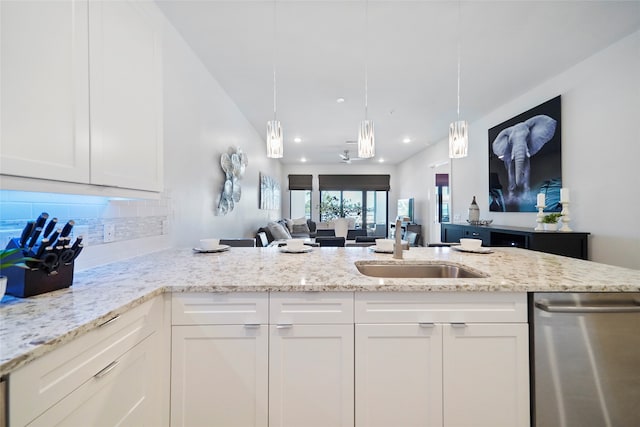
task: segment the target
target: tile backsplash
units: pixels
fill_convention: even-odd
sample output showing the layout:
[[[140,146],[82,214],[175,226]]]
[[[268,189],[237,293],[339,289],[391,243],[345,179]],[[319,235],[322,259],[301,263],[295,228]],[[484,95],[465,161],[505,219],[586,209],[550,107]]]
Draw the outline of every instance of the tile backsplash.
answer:
[[[113,224],[115,229],[114,242],[119,242],[163,235],[167,230],[170,213],[169,198],[164,196],[158,200],[138,200],[110,199],[104,197],[0,190],[0,244],[4,247],[12,237],[19,237],[27,221],[34,220],[43,212],[47,212],[51,218],[58,218],[59,228],[72,218],[76,225],[74,229],[75,235],[83,234],[88,246],[107,245],[111,243],[104,243],[104,224]]]

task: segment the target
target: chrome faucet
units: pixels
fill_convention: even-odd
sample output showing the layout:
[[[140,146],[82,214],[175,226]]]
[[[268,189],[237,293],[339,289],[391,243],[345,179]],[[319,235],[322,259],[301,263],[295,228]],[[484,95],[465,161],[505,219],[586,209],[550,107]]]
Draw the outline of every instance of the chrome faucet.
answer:
[[[403,259],[403,250],[401,238],[401,229],[403,221],[410,221],[410,218],[406,217],[400,217],[396,219],[395,228],[395,242],[393,256],[394,259]]]

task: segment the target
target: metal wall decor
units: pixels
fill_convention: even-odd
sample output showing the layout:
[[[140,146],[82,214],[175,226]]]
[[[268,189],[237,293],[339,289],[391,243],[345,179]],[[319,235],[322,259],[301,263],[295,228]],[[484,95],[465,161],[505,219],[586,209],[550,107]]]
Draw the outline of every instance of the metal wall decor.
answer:
[[[239,181],[244,175],[248,162],[247,155],[238,147],[229,147],[228,152],[221,155],[221,166],[226,176],[218,207],[218,214],[225,215],[233,210],[236,203],[238,203],[241,197],[241,187]]]

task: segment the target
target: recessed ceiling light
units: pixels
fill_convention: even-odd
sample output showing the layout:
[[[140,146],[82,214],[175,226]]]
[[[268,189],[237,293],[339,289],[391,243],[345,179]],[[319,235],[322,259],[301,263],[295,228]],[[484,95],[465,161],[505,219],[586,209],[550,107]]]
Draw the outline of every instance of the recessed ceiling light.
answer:
[[[407,137],[408,138],[405,138],[401,141],[404,143],[410,143],[411,141],[411,139]]]
[[[304,157],[303,157],[299,160],[302,162],[306,162],[308,160]]]
[[[344,103],[345,101],[345,99],[341,97],[339,98],[337,98],[336,101],[338,103]]]
[[[383,163],[384,161],[383,157],[382,159],[381,157],[378,161],[380,162],[378,163]]]
[[[295,137],[294,140],[294,142],[299,143],[303,140],[299,137]]]

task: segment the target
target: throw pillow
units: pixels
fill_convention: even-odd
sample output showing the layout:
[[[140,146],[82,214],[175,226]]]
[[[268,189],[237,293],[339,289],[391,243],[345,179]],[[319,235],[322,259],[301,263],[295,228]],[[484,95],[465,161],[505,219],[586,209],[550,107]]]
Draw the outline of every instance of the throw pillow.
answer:
[[[267,226],[269,230],[273,236],[275,240],[287,239],[291,239],[291,236],[289,232],[286,227],[282,226],[282,224],[275,222],[270,222]]]
[[[307,219],[306,217],[303,217],[299,218],[291,219],[293,225],[300,225],[307,224]]]
[[[303,224],[294,224],[291,231],[294,234],[310,234],[310,230],[306,222]]]

